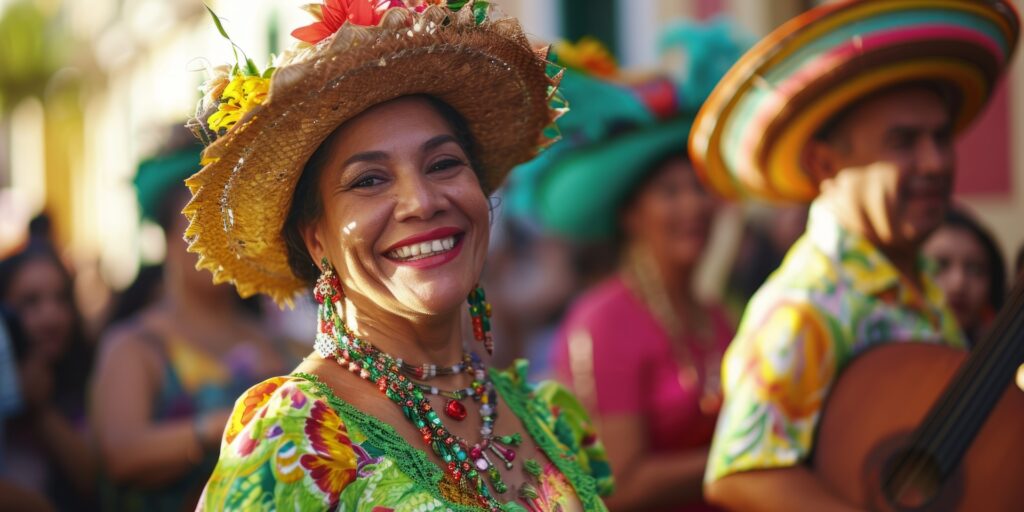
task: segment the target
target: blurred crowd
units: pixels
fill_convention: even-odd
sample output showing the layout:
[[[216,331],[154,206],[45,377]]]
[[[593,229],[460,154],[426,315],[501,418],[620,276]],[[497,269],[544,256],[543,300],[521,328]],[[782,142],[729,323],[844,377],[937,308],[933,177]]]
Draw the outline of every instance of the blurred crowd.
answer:
[[[156,222],[166,232],[167,256],[161,265],[143,267],[131,287],[115,292],[102,308],[80,302],[75,292],[80,273],[68,265],[62,248],[54,243],[44,214],[26,226],[27,242],[0,262],[0,481],[6,510],[184,510],[194,505],[216,458],[220,437],[234,399],[247,387],[270,375],[285,373],[310,349],[311,339],[299,339],[281,324],[312,322],[308,307],[282,313],[270,304],[240,299],[229,285],[212,285],[207,272],[195,270],[195,256],[186,252],[184,218],[177,214],[188,200],[188,190],[172,181],[148,184],[145,172],[188,174],[190,167],[180,164],[182,154],[198,154],[195,145],[173,136],[160,155],[142,164],[137,184],[147,221]],[[595,294],[615,301],[615,289],[626,281],[643,281],[637,258],[660,260],[659,273],[672,272],[670,294],[689,309],[672,337],[702,348],[700,372],[714,373],[744,305],[803,231],[807,208],[758,206],[746,218],[719,301],[712,303],[695,297],[692,277],[701,267],[719,213],[724,206],[705,192],[682,156],[663,159],[640,174],[618,216],[625,232],[605,241],[576,243],[498,210],[485,285],[494,306],[498,366],[529,356],[536,379],[555,375],[575,385],[586,402],[588,388],[603,400],[589,406],[618,418],[604,434],[613,465],[627,459],[638,466],[687,448],[707,448],[715,415],[690,418],[658,417],[667,424],[648,446],[619,446],[616,439],[645,439],[630,432],[644,427],[650,409],[627,389],[639,372],[652,371],[651,361],[605,351],[588,377],[572,366],[573,327],[587,321]],[[924,248],[960,325],[972,342],[979,340],[1001,306],[1009,276],[1022,270],[1024,247],[1009,268],[996,242],[981,221],[962,208],[953,210]],[[650,478],[622,479],[614,502],[631,509],[630,499],[658,497],[651,489],[630,487],[652,485]],[[638,347],[658,333],[635,322],[629,324]],[[640,240],[662,252],[640,255],[618,240]],[[714,384],[707,384],[700,402],[710,413],[716,408]],[[664,410],[682,397],[658,396],[658,407]],[[692,470],[691,492],[699,492],[700,471]],[[101,312],[94,318],[82,317],[85,309]],[[616,331],[611,323],[600,332]]]
[[[183,129],[173,129],[158,152],[140,164],[135,182],[143,223],[161,227],[167,252],[161,264],[141,267],[133,284],[122,290],[105,290],[92,269],[74,268],[44,212],[25,227],[24,244],[0,258],[0,504],[0,510],[192,510],[217,459],[221,436],[235,399],[250,386],[270,376],[285,374],[312,350],[314,317],[308,301],[283,312],[264,299],[240,299],[229,284],[212,284],[209,272],[199,271],[183,237],[187,223],[180,213],[191,195],[181,182],[195,171],[201,149]],[[483,283],[494,310],[495,366],[502,367],[521,357],[529,358],[534,379],[555,378],[570,384],[597,419],[618,484],[609,508],[650,510],[699,500],[707,452],[722,398],[718,372],[745,305],[805,231],[807,206],[728,205],[704,188],[677,137],[669,149],[643,149],[651,155],[620,181],[608,180],[616,195],[593,189],[572,199],[553,191],[548,204],[580,211],[550,209],[547,223],[515,213],[520,200],[513,190],[499,191],[494,202],[491,251]],[[1010,265],[984,221],[964,207],[955,207],[925,245],[923,253],[970,344],[980,342],[1002,305],[1009,282],[1024,268],[1024,245]],[[717,267],[726,278],[709,293],[698,293],[698,277]],[[613,154],[596,154],[588,169],[601,165],[623,168]],[[580,102],[579,124],[593,122]],[[722,224],[739,219],[740,225],[731,231]],[[731,243],[714,245],[716,237],[731,237]],[[599,220],[587,208],[608,214]]]

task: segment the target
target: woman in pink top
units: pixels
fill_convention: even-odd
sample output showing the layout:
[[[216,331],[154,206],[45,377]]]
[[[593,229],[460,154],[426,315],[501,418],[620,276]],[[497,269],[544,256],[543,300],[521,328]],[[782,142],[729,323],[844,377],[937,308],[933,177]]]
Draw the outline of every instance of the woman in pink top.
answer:
[[[552,359],[557,376],[572,387],[596,418],[617,485],[607,504],[611,510],[712,510],[702,501],[701,482],[721,397],[718,377],[722,355],[734,331],[722,308],[701,303],[692,292],[695,273],[706,246],[717,204],[701,185],[684,153],[691,118],[703,99],[701,84],[683,84],[668,77],[628,85],[586,75],[568,66],[561,89],[574,108],[558,122],[564,139],[534,164],[536,212],[544,226],[579,241],[618,239],[621,253],[619,272],[582,295],[574,304],[556,336]],[[741,50],[725,24],[704,27],[687,26],[670,33],[662,47],[679,46],[688,52],[686,76],[707,78],[710,87]]]
[[[607,502],[611,509],[713,510],[701,501],[701,482],[720,401],[719,371],[721,359],[734,331],[722,308],[701,304],[692,293],[693,274],[706,242],[714,207],[712,199],[706,196],[687,162],[675,156],[654,170],[622,213],[626,252],[620,272],[582,295],[570,311],[555,341],[553,359],[558,378],[571,385],[596,417],[617,484],[616,492]]]

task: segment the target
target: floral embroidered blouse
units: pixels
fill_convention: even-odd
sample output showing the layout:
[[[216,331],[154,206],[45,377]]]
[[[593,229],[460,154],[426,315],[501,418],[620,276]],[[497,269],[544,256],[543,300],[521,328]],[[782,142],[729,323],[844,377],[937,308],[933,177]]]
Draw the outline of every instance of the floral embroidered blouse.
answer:
[[[199,510],[335,510],[381,512],[390,511],[481,510],[458,502],[457,495],[446,492],[448,479],[424,451],[409,444],[388,425],[344,402],[313,376],[300,374],[269,379],[251,388],[237,402],[224,436],[219,462],[203,494]],[[489,371],[497,391],[523,423],[528,433],[552,462],[541,468],[533,498],[517,498],[501,507],[508,511],[606,511],[600,497],[612,489],[611,473],[603,449],[578,401],[562,386],[548,382],[535,387],[526,382],[526,361],[521,361],[511,371]]]
[[[824,401],[837,375],[855,356],[871,346],[894,341],[916,341],[964,347],[964,339],[951,312],[945,307],[942,293],[925,273],[921,273],[922,291],[908,284],[891,262],[866,239],[841,227],[834,215],[819,203],[811,207],[807,231],[793,246],[780,267],[752,299],[745,312],[738,333],[726,353],[722,373],[725,400],[717,425],[705,478],[709,482],[739,471],[787,467],[801,463],[812,452],[814,434]]]

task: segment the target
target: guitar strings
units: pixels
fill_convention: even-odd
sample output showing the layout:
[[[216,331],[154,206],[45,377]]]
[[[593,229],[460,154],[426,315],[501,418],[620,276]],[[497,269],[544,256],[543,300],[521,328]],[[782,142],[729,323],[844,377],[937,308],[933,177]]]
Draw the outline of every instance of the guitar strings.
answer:
[[[1020,274],[1002,315],[997,318],[992,330],[977,348],[976,352],[954,376],[947,389],[952,391],[943,401],[932,408],[925,422],[915,433],[915,441],[924,441],[925,453],[937,456],[947,456],[955,448],[949,444],[971,441],[959,438],[972,426],[967,422],[958,420],[963,417],[970,418],[991,412],[995,404],[988,405],[972,398],[998,392],[997,403],[1006,379],[998,378],[985,378],[988,372],[994,371],[998,365],[1005,365],[1014,348],[1012,340],[1002,343],[997,343],[1009,333],[1020,332],[1024,327],[1024,316],[1010,313],[1024,307],[1024,274]],[[896,464],[895,468],[911,463],[910,479],[905,480],[898,492],[898,496],[929,467],[929,459],[913,453],[914,461],[908,459],[913,455],[908,453]],[[952,461],[944,460],[939,469],[943,472]],[[1011,362],[1011,369],[1015,369],[1021,361]],[[963,383],[966,376],[982,378],[972,378]],[[940,473],[943,478],[949,475]]]
[[[1016,325],[1022,322],[1020,315],[1007,314],[997,320],[992,332],[976,350],[981,353],[969,358],[964,368],[957,373],[950,385],[955,387],[945,400],[936,406],[916,435],[917,442],[923,441],[927,453],[945,457],[951,449],[949,443],[957,441],[956,435],[965,434],[964,429],[971,426],[957,419],[979,415],[984,404],[966,398],[977,397],[979,393],[990,392],[990,388],[997,384],[1003,384],[999,380],[980,378],[964,380],[961,376],[983,376],[985,370],[991,371],[993,366],[1005,360],[1006,352],[1013,348],[1010,343],[998,343],[989,340],[1000,340],[1006,333],[1022,328]],[[1011,303],[1005,311],[1012,311],[1019,308],[1024,298],[1024,287],[1018,285],[1012,294]],[[928,465],[927,459],[916,457],[911,475],[915,477],[920,475]],[[900,462],[905,465],[909,462],[906,457]],[[943,460],[948,466],[950,461]],[[982,385],[987,389],[979,389]]]

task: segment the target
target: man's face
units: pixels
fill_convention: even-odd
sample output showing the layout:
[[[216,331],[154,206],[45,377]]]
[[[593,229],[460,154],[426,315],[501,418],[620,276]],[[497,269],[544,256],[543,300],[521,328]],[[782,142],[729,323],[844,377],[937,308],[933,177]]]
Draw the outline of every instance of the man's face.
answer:
[[[955,170],[950,109],[940,95],[927,87],[909,86],[885,92],[863,102],[843,119],[828,142],[813,142],[819,145],[818,173],[823,197],[844,215],[855,215],[858,220],[854,222],[867,236],[883,246],[916,248],[941,222],[951,198]]]

